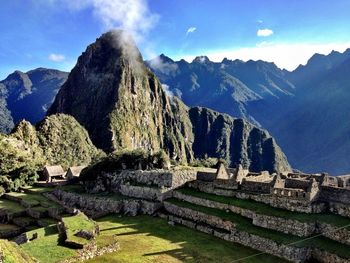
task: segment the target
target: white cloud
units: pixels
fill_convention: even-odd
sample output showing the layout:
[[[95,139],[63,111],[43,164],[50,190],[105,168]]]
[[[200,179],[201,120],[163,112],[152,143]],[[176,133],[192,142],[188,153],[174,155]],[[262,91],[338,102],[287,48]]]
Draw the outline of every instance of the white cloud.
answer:
[[[316,43],[276,43],[262,42],[253,47],[242,48],[227,50],[214,50],[206,52],[205,53],[211,61],[215,61],[217,62],[222,61],[225,57],[232,60],[239,59],[244,61],[253,60],[262,60],[275,63],[278,67],[293,70],[301,64],[305,65],[310,57],[315,53],[324,54],[328,54],[333,50],[343,52],[348,48],[350,48],[350,42],[338,43],[314,44]],[[191,62],[198,54],[182,55],[172,58],[177,60],[183,58],[189,62]]]
[[[167,95],[168,97],[172,98],[174,95],[175,94],[171,91],[169,86],[165,84],[161,84],[163,89]]]
[[[269,29],[265,28],[267,29],[259,29],[257,32],[257,36],[262,37],[267,37],[273,34],[273,30]]]
[[[186,35],[187,35],[196,31],[197,28],[195,27],[192,27],[188,28],[188,29],[186,33]]]
[[[129,32],[135,39],[138,42],[142,41],[151,28],[157,23],[159,16],[150,11],[148,5],[147,0],[77,0],[73,1],[69,0],[65,0],[65,2],[70,9],[75,10],[81,10],[91,8],[95,17],[103,24],[106,30],[117,28],[121,28]]]
[[[262,24],[263,22],[263,20],[257,20],[257,23]]]
[[[61,62],[65,60],[66,59],[64,55],[60,54],[51,53],[48,57],[48,59],[54,62]]]

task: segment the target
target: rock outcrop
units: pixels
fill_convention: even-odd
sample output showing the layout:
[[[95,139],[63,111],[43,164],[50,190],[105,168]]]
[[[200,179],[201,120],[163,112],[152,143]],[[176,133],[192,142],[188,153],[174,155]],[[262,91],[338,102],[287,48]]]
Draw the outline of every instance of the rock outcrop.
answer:
[[[240,164],[244,167],[254,172],[266,170],[271,172],[278,171],[290,171],[291,168],[283,152],[266,130],[261,129],[242,119],[235,119],[226,114],[222,114],[205,108],[196,107],[189,110],[189,114],[193,127],[194,137],[193,150],[195,156],[202,157],[206,155],[224,159],[233,166]]]
[[[173,113],[171,101],[163,90],[160,83],[152,72],[144,65],[141,55],[130,37],[124,31],[111,31],[103,35],[87,48],[85,52],[79,57],[77,64],[70,74],[67,81],[62,87],[47,114],[64,113],[74,116],[88,131],[92,140],[96,146],[108,152],[116,150],[142,148],[153,151],[163,148],[168,150],[170,155],[185,160],[191,156],[190,143],[182,132],[180,123]]]

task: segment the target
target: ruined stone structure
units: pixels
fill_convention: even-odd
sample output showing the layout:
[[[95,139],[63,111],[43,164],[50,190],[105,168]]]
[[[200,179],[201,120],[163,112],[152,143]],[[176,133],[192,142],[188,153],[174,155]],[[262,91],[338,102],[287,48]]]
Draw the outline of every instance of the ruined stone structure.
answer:
[[[233,196],[244,199],[251,199],[268,204],[272,206],[294,211],[313,213],[319,213],[329,209],[329,211],[340,215],[350,217],[350,175],[345,175],[337,177],[323,173],[319,174],[288,173],[270,174],[266,170],[259,173],[253,173],[243,169],[241,166],[234,168],[227,168],[221,163],[216,172],[208,173],[198,173],[196,181],[190,183],[193,187],[209,193],[214,193],[218,195]]]

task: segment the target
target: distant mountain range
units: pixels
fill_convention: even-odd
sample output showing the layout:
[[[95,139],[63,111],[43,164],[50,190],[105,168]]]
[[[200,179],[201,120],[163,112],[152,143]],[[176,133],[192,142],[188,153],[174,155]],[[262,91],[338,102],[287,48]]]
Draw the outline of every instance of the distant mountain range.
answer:
[[[39,68],[25,73],[20,71],[16,71],[8,76],[5,80],[0,81],[0,132],[8,132],[13,128],[15,123],[19,122],[21,119],[25,119],[33,123],[35,123],[43,119],[49,106],[50,106],[61,85],[65,82],[68,76],[68,73],[52,69]]]
[[[190,63],[182,60],[176,62],[163,55],[146,62],[170,93],[180,97],[187,105],[209,107],[215,110],[246,119],[269,130],[279,143],[286,154],[293,167],[308,172],[326,171],[335,174],[350,172],[350,163],[347,156],[350,151],[350,124],[348,120],[350,116],[350,48],[343,53],[333,51],[328,55],[315,54],[305,66],[300,66],[292,72],[279,69],[275,64],[262,61],[249,61],[231,60],[225,59],[221,62],[213,62],[204,56],[197,57]]]
[[[292,72],[280,69],[275,64],[262,61],[251,61],[231,60],[225,59],[221,62],[212,62],[205,56],[196,57],[190,64],[184,60],[174,61],[163,54],[146,63],[157,76],[162,84],[164,90],[171,96],[175,95],[190,106],[208,107],[214,110],[247,120],[256,126],[266,128],[276,139],[286,154],[293,167],[306,172],[315,172],[326,171],[333,174],[342,174],[350,171],[347,155],[350,151],[350,103],[350,48],[343,53],[333,52],[328,55],[315,54],[305,66],[300,66]],[[0,83],[0,131],[9,132],[15,123],[24,118],[34,123],[42,119],[60,87],[67,79],[68,73],[42,68],[24,73],[16,71]],[[96,125],[107,125],[103,112],[93,112],[96,103],[109,104],[99,100],[89,100],[100,92],[97,88],[93,93],[80,93],[80,102],[69,95],[76,95],[68,86],[74,86],[74,92],[86,81],[92,80],[82,79],[82,69],[75,69],[71,78],[65,85],[65,105],[71,103],[70,110],[62,108],[64,104],[56,102],[55,112],[65,112],[74,115],[87,129],[94,143],[103,149],[118,147],[118,143],[101,139],[100,134]],[[90,113],[89,117],[97,121],[83,120],[78,110],[71,107],[84,102]],[[196,129],[200,122],[194,120],[194,109],[190,109],[188,113],[194,126],[190,129]],[[180,146],[172,146],[177,154],[186,155],[186,150],[178,150],[182,147],[190,147],[183,142]],[[101,77],[95,81],[109,83],[113,78],[101,78],[104,72],[101,66]],[[193,150],[205,147],[194,141]],[[186,126],[180,123],[173,132]],[[194,152],[195,156],[200,156],[202,152]],[[211,124],[207,127],[213,131]],[[145,144],[141,139],[139,145]],[[116,74],[116,70],[109,73]],[[157,144],[161,142],[147,142]]]

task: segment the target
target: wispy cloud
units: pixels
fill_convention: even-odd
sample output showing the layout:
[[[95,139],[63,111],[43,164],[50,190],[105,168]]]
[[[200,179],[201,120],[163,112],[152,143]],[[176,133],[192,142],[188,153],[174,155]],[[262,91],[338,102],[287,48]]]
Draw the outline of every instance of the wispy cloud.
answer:
[[[186,35],[187,35],[196,31],[197,28],[195,27],[192,27],[188,28],[188,29],[186,33]]]
[[[64,0],[70,9],[75,10],[92,9],[95,17],[102,23],[106,30],[117,28],[121,28],[129,32],[135,39],[138,42],[142,41],[151,28],[152,29],[160,17],[156,14],[151,12],[148,6],[147,0],[77,0],[73,1],[69,0]]]
[[[200,53],[202,54],[181,55],[172,58],[177,60],[183,58],[190,63],[196,56],[206,54],[211,61],[217,62],[222,61],[225,57],[229,59],[239,59],[245,61],[252,59],[253,60],[262,60],[275,63],[278,67],[293,70],[301,64],[305,65],[310,57],[315,53],[324,54],[328,54],[333,50],[343,52],[348,48],[350,48],[350,42],[337,43],[337,42],[321,44],[307,43],[282,43],[262,42],[252,47],[234,49],[218,50],[213,50]]]
[[[262,37],[267,37],[272,35],[273,34],[273,30],[269,29],[265,28],[267,29],[259,29],[257,32],[257,36]]]
[[[48,57],[49,60],[55,62],[61,62],[65,60],[66,59],[64,55],[60,54],[51,53]]]

